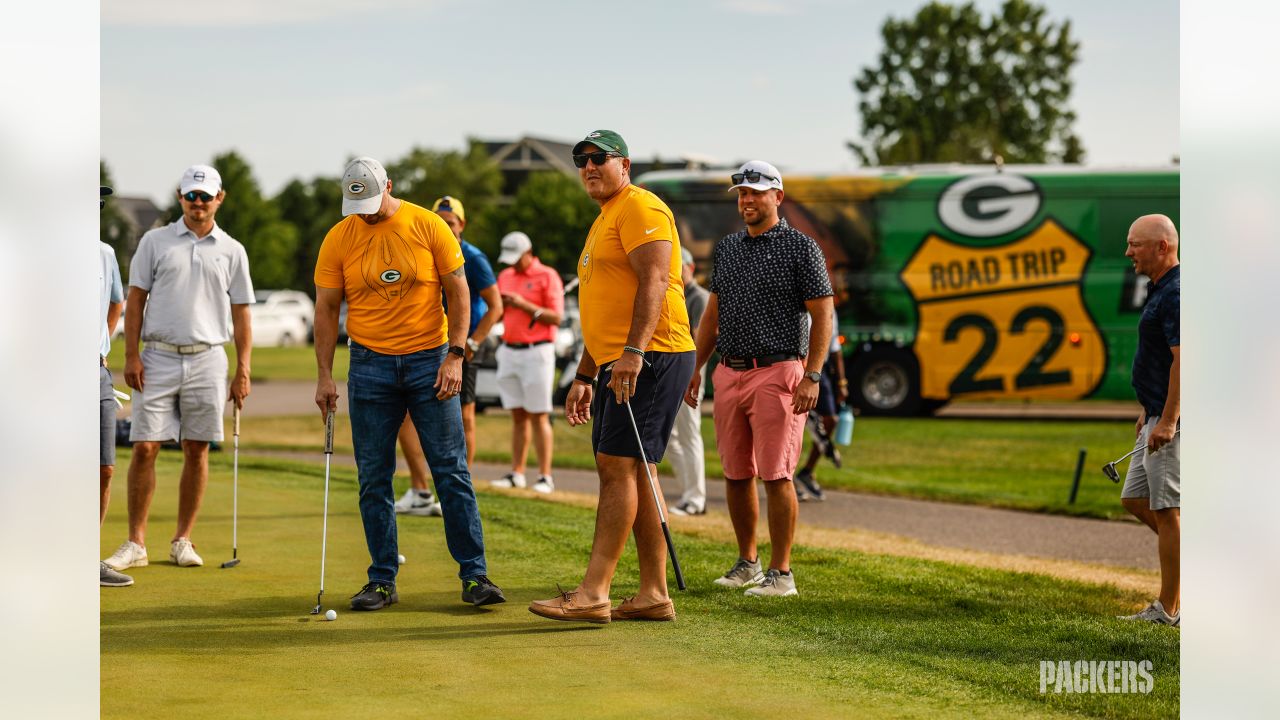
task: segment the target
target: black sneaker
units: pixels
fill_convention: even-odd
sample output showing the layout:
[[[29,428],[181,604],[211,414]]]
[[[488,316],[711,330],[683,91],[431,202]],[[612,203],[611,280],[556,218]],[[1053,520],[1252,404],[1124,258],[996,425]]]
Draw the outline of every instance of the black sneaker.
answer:
[[[398,602],[398,596],[393,585],[374,582],[370,582],[363,587],[361,591],[351,598],[351,609],[358,611],[371,611],[378,610]]]
[[[470,603],[478,607],[493,604],[504,603],[505,599],[500,589],[489,580],[486,576],[482,575],[463,580],[461,598],[465,602]]]
[[[796,488],[798,497],[802,502],[810,499],[820,501],[824,499],[823,491],[816,481],[811,472],[802,470],[795,475]]]

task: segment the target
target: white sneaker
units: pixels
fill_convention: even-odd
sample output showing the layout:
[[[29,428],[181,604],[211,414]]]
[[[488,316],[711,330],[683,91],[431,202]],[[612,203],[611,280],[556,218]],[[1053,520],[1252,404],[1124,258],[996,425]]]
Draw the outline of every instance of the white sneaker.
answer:
[[[202,558],[195,552],[194,547],[189,538],[182,537],[173,541],[171,545],[170,557],[173,562],[181,567],[202,566],[203,562]]]
[[[121,571],[134,567],[144,567],[148,565],[148,558],[146,548],[127,539],[112,555],[103,561],[111,570]]]
[[[540,476],[539,478],[532,487],[533,490],[543,494],[549,494],[554,491],[554,479],[550,476]]]
[[[525,488],[527,484],[525,476],[521,473],[516,473],[512,472],[506,474],[501,478],[491,483],[492,487],[499,488]]]
[[[759,561],[752,562],[740,557],[732,568],[721,577],[714,580],[715,584],[725,587],[737,588],[755,585],[764,580]]]
[[[442,511],[440,503],[434,500],[424,505],[419,505],[410,510],[407,514],[415,516],[442,516]]]
[[[435,498],[431,490],[420,491],[411,487],[400,500],[395,503],[395,510],[396,514],[425,515],[430,515],[429,509],[431,505],[436,504]]]
[[[1167,613],[1159,599],[1157,599],[1137,614],[1125,616],[1117,616],[1117,619],[1150,622],[1156,624],[1180,627],[1180,613],[1171,616]]]
[[[795,583],[794,573],[790,572],[784,575],[779,570],[769,569],[757,587],[749,588],[744,594],[748,596],[759,597],[785,597],[799,595]]]

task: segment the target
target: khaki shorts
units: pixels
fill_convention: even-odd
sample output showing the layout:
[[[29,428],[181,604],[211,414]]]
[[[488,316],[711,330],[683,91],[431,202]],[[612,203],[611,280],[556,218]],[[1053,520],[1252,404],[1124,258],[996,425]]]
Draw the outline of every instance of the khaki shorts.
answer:
[[[1149,453],[1145,450],[1140,451],[1132,457],[1122,492],[1122,499],[1135,498],[1148,498],[1151,511],[1180,507],[1180,432],[1170,442],[1154,453]],[[1159,417],[1148,419],[1139,435],[1134,448],[1146,447],[1151,431],[1159,421]]]
[[[223,416],[228,394],[227,372],[228,362],[226,353],[220,345],[203,352],[187,355],[145,347],[141,354],[144,371],[144,389],[134,394],[130,438],[130,442],[179,440],[218,441],[223,440]]]

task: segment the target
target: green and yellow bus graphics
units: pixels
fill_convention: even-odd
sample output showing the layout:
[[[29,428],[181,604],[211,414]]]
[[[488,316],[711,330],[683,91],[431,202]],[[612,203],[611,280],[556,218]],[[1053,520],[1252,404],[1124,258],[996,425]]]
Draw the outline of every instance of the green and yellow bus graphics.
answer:
[[[1128,227],[1140,214],[1164,213],[1178,223],[1179,179],[1177,168],[1111,171],[1069,167],[1029,166],[988,167],[953,166],[918,171],[872,170],[849,176],[786,175],[782,217],[820,243],[837,293],[838,330],[844,339],[853,401],[868,413],[907,414],[933,410],[952,399],[1020,398],[1033,399],[1133,398],[1129,382],[1137,317],[1145,300],[1145,279],[1136,276],[1124,254]],[[683,241],[703,263],[699,269],[705,276],[714,242],[742,227],[726,172],[679,172],[649,172],[637,181],[662,196],[675,213]]]

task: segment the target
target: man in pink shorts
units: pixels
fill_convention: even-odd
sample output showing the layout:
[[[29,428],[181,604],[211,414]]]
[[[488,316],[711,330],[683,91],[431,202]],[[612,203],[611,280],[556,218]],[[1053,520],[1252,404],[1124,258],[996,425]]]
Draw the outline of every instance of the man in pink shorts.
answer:
[[[684,401],[696,407],[702,371],[715,348],[722,358],[711,376],[715,389],[714,424],[726,482],[726,498],[739,547],[739,560],[715,583],[724,587],[745,588],[748,596],[790,596],[798,594],[789,561],[799,507],[792,478],[799,459],[806,416],[815,406],[833,323],[833,292],[823,255],[815,240],[791,227],[778,213],[784,194],[781,174],[769,163],[751,160],[730,177],[746,228],[721,239],[713,250],[709,300],[697,333],[697,366]],[[758,511],[755,477],[763,479],[768,499],[768,521],[772,550],[768,572],[762,572],[755,541]],[[806,312],[812,319],[812,329],[806,321]]]

